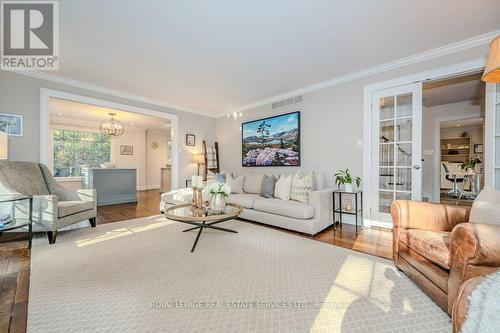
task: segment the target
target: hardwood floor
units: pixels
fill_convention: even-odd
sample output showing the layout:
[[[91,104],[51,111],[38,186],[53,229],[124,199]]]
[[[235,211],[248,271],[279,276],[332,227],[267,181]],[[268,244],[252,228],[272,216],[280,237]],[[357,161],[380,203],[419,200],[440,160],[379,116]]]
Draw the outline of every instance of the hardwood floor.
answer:
[[[1,257],[0,266],[0,332],[26,332],[28,303],[30,264],[30,252],[27,248],[27,241],[22,238],[27,236],[23,233],[4,233],[0,238],[0,253]],[[392,258],[392,233],[386,229],[372,228],[360,229],[359,233],[356,235],[354,226],[345,224],[334,233],[331,227],[312,237],[295,232],[276,228],[285,232],[354,250],[390,259]],[[109,223],[159,214],[160,193],[156,190],[138,192],[138,203],[133,203],[98,207],[97,224]],[[255,223],[248,221],[240,220],[245,223]]]

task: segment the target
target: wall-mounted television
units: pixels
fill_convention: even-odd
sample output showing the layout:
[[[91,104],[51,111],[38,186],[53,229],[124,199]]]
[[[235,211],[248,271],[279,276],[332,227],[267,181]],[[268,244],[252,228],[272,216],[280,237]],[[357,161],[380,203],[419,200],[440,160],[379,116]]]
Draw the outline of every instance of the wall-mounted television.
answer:
[[[247,122],[242,124],[242,166],[247,167],[292,166],[300,166],[300,111],[293,112]]]

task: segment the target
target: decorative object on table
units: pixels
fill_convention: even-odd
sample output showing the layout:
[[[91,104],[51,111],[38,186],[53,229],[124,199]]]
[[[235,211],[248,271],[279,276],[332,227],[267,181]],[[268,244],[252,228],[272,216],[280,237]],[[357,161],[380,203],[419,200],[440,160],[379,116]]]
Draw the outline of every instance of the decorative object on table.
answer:
[[[114,118],[117,115],[114,113],[107,113],[110,117],[110,119],[105,120],[101,122],[99,128],[102,134],[109,137],[117,137],[121,136],[124,132],[124,127],[122,123],[118,120]]]
[[[193,207],[202,208],[203,204],[203,198],[202,193],[204,185],[203,177],[198,175],[198,176],[194,175],[191,180],[192,194],[192,205]]]
[[[482,144],[474,144],[474,148],[473,150],[474,154],[482,154],[484,151],[484,145]]]
[[[219,149],[218,144],[216,141],[213,146],[209,146],[204,139],[202,142],[202,150],[204,157],[204,162],[205,166],[204,171],[204,179],[207,180],[208,172],[212,172],[216,174],[220,173],[219,158]]]
[[[214,183],[208,186],[208,191],[211,196],[210,203],[210,211],[217,213],[223,212],[226,205],[226,199],[230,193],[230,188],[228,184],[222,183]]]
[[[120,145],[120,155],[133,155],[133,153],[134,147],[129,145]]]
[[[20,115],[10,114],[4,113],[0,113],[0,131],[3,132],[7,133],[7,135],[12,136],[23,136],[23,117]]]
[[[154,140],[151,144],[151,148],[155,150],[159,148],[160,145],[159,142],[155,141]]]
[[[243,123],[242,126],[242,166],[247,167],[280,166],[300,166],[300,111],[284,114]]]
[[[344,170],[340,170],[338,171],[334,174],[335,178],[335,184],[340,188],[343,184],[344,191],[348,192],[352,192],[353,191],[353,179],[347,168],[344,172]],[[361,178],[357,176],[354,180],[356,182],[356,186],[359,187],[361,183]]]
[[[0,132],[0,160],[7,160],[8,158],[8,137],[7,133],[3,132]]]
[[[192,157],[192,163],[197,164],[197,176],[201,175],[200,174],[200,166],[205,164],[205,159],[203,154],[193,154]]]
[[[476,156],[475,156],[470,159],[466,161],[461,164],[461,169],[466,172],[472,171],[475,169],[476,165],[481,163],[481,160]]]
[[[333,190],[333,229],[335,234],[337,221],[341,228],[342,224],[342,214],[355,215],[355,220],[356,234],[358,234],[358,214],[361,218],[361,228],[364,227],[362,218],[363,206],[363,192],[359,190],[353,190],[349,191],[341,190]],[[352,207],[352,202],[350,198],[345,199],[345,205],[343,204],[342,195],[347,195],[353,197],[354,201],[354,207]],[[339,221],[336,220],[336,213],[339,217]],[[336,199],[338,197],[338,204],[337,206]]]
[[[484,82],[500,83],[500,36],[498,36],[490,43],[489,54],[488,58],[482,78]]]
[[[186,139],[185,137],[186,145],[187,146],[195,146],[196,139],[195,141],[195,135],[193,134],[186,134]]]

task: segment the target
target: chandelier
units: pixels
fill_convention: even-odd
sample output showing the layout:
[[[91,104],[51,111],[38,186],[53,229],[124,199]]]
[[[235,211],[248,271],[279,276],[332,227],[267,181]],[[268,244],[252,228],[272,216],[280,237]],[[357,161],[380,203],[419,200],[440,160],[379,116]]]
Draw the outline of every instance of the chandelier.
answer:
[[[106,120],[105,120],[100,124],[99,128],[102,134],[109,137],[116,137],[120,136],[124,133],[124,129],[123,124],[119,121],[115,119],[114,120],[115,113],[109,113],[110,119]]]

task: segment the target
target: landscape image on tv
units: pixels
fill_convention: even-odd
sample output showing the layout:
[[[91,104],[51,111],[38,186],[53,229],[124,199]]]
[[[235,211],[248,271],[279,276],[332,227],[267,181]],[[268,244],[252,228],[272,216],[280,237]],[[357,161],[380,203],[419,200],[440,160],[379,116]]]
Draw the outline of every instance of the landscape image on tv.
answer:
[[[290,113],[248,122],[242,124],[242,165],[246,167],[259,166],[300,166],[300,111]]]

